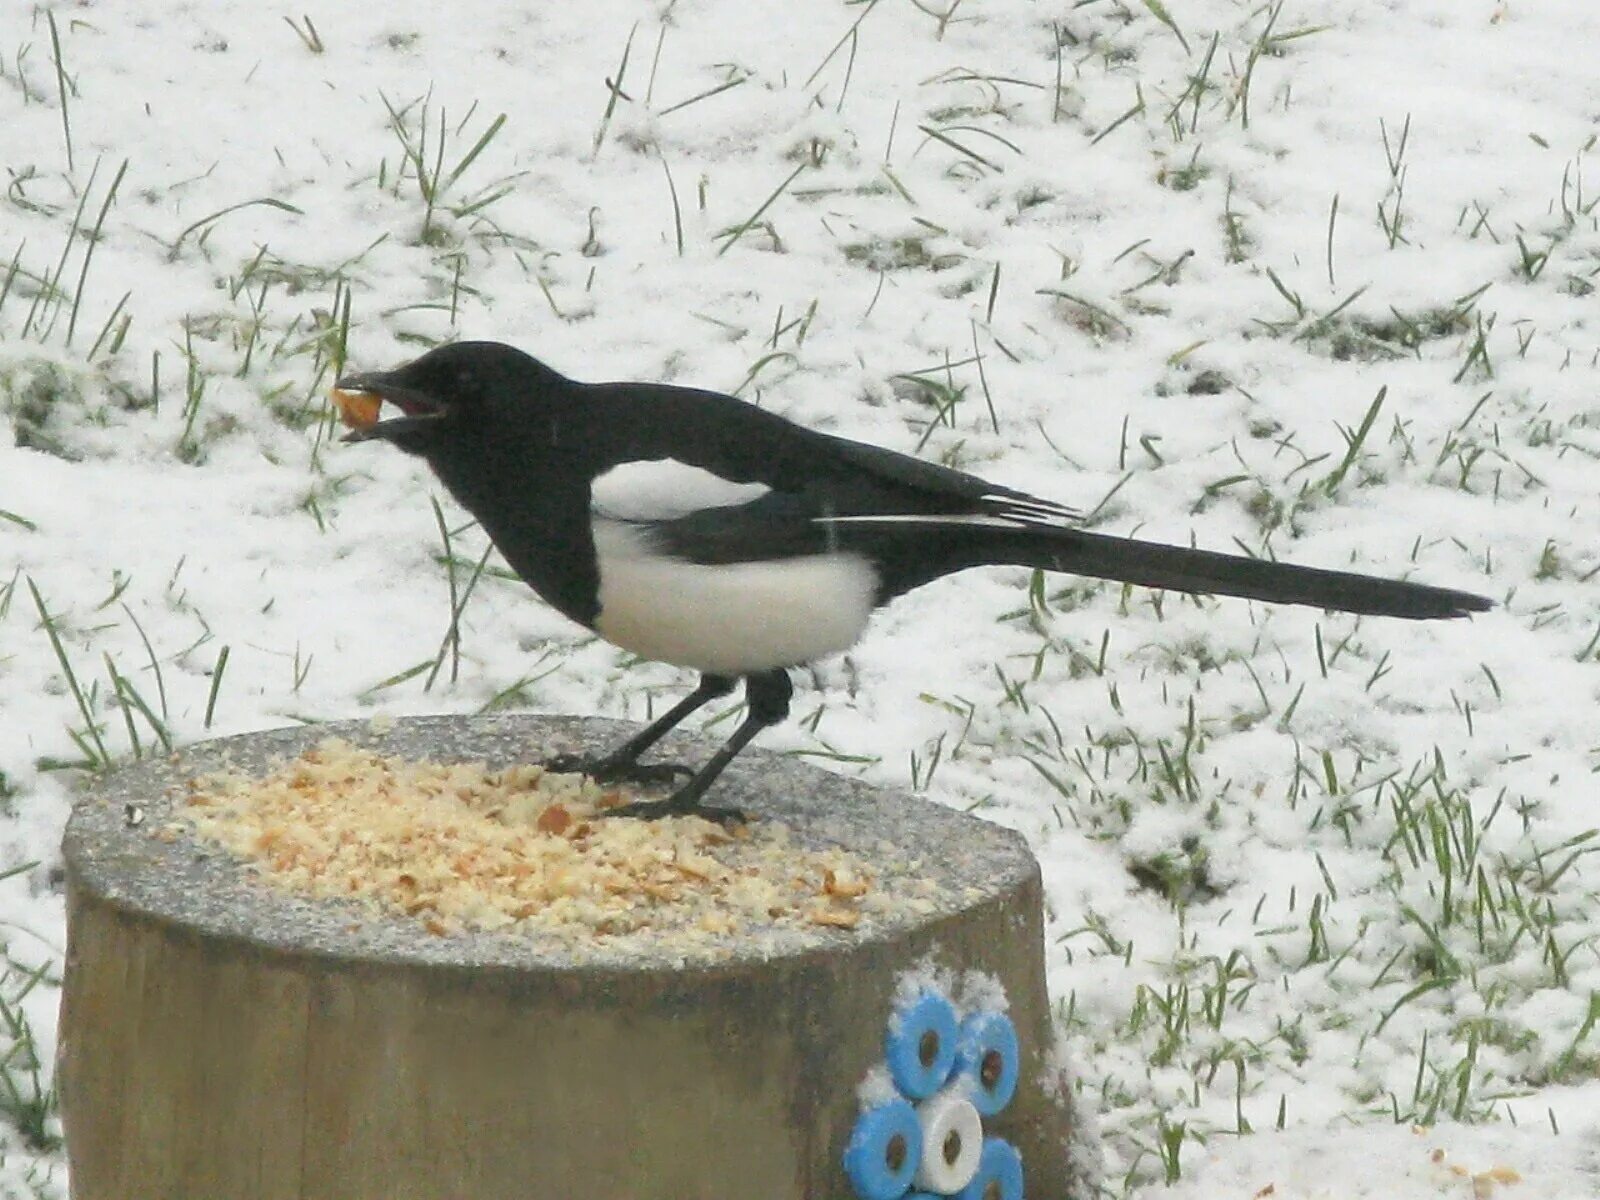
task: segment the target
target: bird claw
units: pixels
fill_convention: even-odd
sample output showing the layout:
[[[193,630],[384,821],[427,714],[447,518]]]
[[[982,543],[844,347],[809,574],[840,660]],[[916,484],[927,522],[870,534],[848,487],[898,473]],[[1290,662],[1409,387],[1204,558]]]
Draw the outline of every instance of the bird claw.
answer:
[[[639,786],[664,786],[692,776],[694,771],[684,764],[666,763],[612,762],[606,759],[590,759],[576,754],[562,754],[546,760],[542,765],[546,771],[554,773],[577,773],[585,775],[598,784],[631,784]]]
[[[693,801],[678,803],[675,796],[659,801],[641,801],[605,810],[602,815],[608,818],[620,817],[643,820],[657,820],[672,817],[696,817],[728,828],[748,824],[749,818],[738,809],[706,805]]]
[[[637,761],[613,761],[606,758],[591,759],[575,754],[562,754],[545,760],[542,765],[546,771],[554,773],[580,773],[600,784],[627,784],[635,786],[668,786],[695,775],[694,769],[679,763],[641,763]],[[663,799],[638,801],[603,810],[601,816],[649,820],[693,816],[718,824],[726,828],[745,824],[749,820],[740,810],[701,804],[697,800],[698,789],[690,795],[690,786]]]

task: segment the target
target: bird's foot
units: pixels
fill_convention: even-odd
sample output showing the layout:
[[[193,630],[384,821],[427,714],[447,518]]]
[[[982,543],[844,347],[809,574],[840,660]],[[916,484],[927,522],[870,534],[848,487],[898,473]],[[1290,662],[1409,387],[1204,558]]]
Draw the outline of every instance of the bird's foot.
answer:
[[[546,760],[542,765],[546,771],[554,773],[576,773],[585,775],[600,784],[630,784],[638,786],[668,786],[693,775],[693,770],[684,764],[672,763],[641,763],[637,761],[614,761],[606,758],[590,759],[580,755],[564,754]]]
[[[608,818],[620,817],[644,820],[656,820],[672,817],[696,817],[729,828],[745,825],[750,819],[738,809],[703,804],[693,798],[680,799],[676,795],[660,801],[641,801],[605,810],[602,815]]]

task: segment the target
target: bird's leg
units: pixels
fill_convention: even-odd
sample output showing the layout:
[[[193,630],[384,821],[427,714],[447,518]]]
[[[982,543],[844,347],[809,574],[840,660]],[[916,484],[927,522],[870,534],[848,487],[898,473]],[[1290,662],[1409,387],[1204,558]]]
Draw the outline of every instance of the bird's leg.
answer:
[[[609,810],[606,815],[655,819],[672,816],[697,816],[719,823],[740,823],[746,818],[737,810],[701,804],[701,798],[728,765],[757,734],[788,716],[794,686],[786,670],[778,669],[746,677],[747,716],[727,741],[698,772],[671,796],[661,801],[644,801]]]
[[[638,758],[693,712],[712,700],[728,694],[734,686],[734,679],[720,675],[704,674],[693,691],[635,735],[600,758],[592,759],[577,755],[559,755],[543,763],[548,771],[583,773],[601,783],[629,782],[642,784],[671,783],[681,776],[693,776],[692,768],[679,764],[640,764]]]

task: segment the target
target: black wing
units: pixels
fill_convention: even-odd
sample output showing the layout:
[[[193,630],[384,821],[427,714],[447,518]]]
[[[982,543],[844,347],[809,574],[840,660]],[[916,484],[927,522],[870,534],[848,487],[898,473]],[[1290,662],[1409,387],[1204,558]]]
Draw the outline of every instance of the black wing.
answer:
[[[1075,511],[963,472],[879,447],[811,430],[735,398],[711,392],[649,384],[589,385],[592,411],[608,414],[608,434],[626,428],[626,437],[607,436],[611,461],[597,476],[595,515],[626,518],[648,528],[653,543],[664,552],[699,563],[729,563],[833,552],[859,553],[874,562],[882,599],[954,570],[992,560],[981,551],[995,529],[1017,530],[1034,526],[1064,527],[1076,519]],[[684,472],[680,505],[658,496],[654,512],[606,500],[607,485],[632,463],[675,463],[727,486],[722,496],[702,478]],[[760,496],[740,497],[737,485],[762,485]],[[704,505],[688,500],[704,494]]]
[[[622,453],[631,459],[675,459],[731,483],[761,484],[768,490],[757,497],[699,508],[648,522],[660,548],[696,563],[726,563],[825,552],[854,552],[870,558],[879,575],[879,602],[945,574],[980,565],[1020,565],[1190,592],[1201,592],[1415,619],[1460,616],[1492,607],[1490,600],[1472,593],[1086,532],[1073,509],[968,474],[879,447],[813,431],[726,395],[657,385],[597,385],[596,394],[620,403],[632,425]]]

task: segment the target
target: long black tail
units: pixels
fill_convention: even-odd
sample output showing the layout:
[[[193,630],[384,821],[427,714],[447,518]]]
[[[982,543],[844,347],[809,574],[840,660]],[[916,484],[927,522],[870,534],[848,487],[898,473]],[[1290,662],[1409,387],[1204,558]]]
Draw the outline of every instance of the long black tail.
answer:
[[[1467,592],[1340,571],[1325,570],[1064,528],[1015,533],[989,542],[990,560],[1186,592],[1215,594],[1367,614],[1413,619],[1455,618],[1490,609],[1494,604],[1488,598]]]

